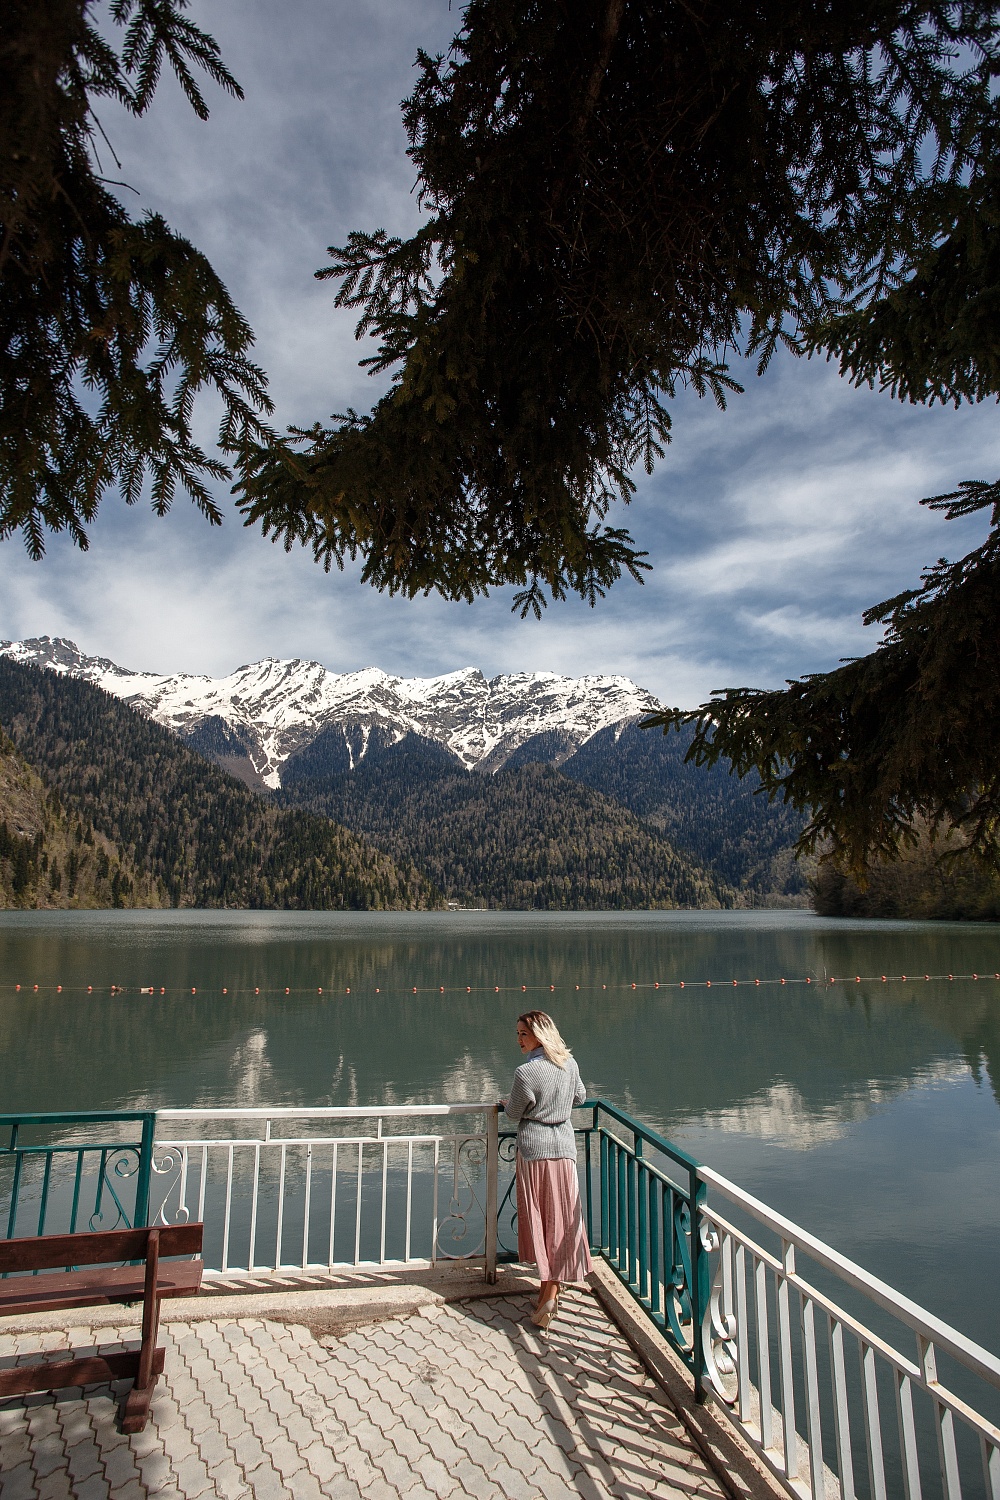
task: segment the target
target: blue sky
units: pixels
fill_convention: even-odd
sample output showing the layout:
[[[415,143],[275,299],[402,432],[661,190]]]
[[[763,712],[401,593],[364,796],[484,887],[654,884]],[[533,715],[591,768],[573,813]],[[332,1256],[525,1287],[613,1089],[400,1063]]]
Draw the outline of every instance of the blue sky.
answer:
[[[655,568],[643,588],[623,580],[594,611],[576,602],[551,606],[540,623],[510,615],[510,590],[471,605],[389,599],[359,584],[356,570],[326,575],[302,551],[289,554],[242,527],[229,499],[226,525],[212,530],[182,498],[164,521],[106,500],[86,555],[56,537],[41,564],[29,562],[16,539],[0,547],[0,636],[59,634],[135,668],[220,674],[264,655],[314,658],[339,671],[373,664],[402,674],[429,675],[472,664],[491,674],[519,670],[625,673],[673,704],[693,705],[718,686],[771,685],[869,650],[877,640],[859,624],[863,608],[915,582],[922,567],[943,554],[955,557],[982,537],[983,522],[948,523],[916,502],[963,479],[1000,474],[1000,435],[994,407],[924,410],[846,385],[829,365],[784,356],[760,380],[748,369],[745,392],[723,413],[691,396],[675,404],[675,438],[653,478],[640,477],[637,499],[614,520],[629,526]],[[407,232],[419,218],[398,106],[411,87],[416,49],[443,49],[459,21],[445,0],[214,0],[191,10],[215,36],[247,95],[243,104],[215,95],[210,122],[200,123],[167,78],[151,114],[137,123],[107,107],[100,118],[120,157],[133,211],[156,208],[209,255],[258,333],[257,356],[270,374],[278,421],[308,424],[350,404],[366,408],[380,391],[358,367],[352,315],[333,311],[333,289],[311,275],[353,227]],[[200,416],[208,439],[214,415],[207,405]]]

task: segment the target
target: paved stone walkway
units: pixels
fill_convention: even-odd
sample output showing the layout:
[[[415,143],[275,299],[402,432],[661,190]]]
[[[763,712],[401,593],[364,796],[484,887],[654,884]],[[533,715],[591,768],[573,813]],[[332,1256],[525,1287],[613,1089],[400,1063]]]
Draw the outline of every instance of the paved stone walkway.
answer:
[[[478,1500],[675,1500],[675,1496],[714,1500],[724,1494],[663,1398],[592,1294],[572,1291],[547,1335],[527,1323],[528,1298],[506,1297],[430,1308],[415,1316],[374,1324],[340,1338],[316,1340],[308,1328],[252,1318],[175,1323],[161,1329],[167,1359],[146,1432],[128,1439],[117,1431],[116,1398],[127,1385],[0,1401],[0,1492],[4,1500],[190,1500],[200,1497],[311,1500],[444,1500],[469,1495]],[[43,1349],[108,1347],[135,1336],[133,1327],[94,1330],[84,1324],[64,1332],[0,1335],[0,1360],[5,1364]]]

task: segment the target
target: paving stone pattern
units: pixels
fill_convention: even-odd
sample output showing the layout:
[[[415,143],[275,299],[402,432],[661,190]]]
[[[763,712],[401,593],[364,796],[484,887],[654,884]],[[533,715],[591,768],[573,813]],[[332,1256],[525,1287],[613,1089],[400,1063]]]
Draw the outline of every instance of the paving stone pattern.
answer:
[[[438,1307],[416,1316],[373,1324],[342,1338],[318,1342],[306,1327],[248,1318],[170,1325],[161,1332],[167,1360],[145,1433],[128,1438],[117,1431],[116,1404],[127,1385],[0,1401],[0,1492],[3,1500],[181,1500],[220,1496],[220,1500],[320,1500],[440,1500],[467,1495],[479,1500],[632,1500],[677,1497],[717,1500],[723,1493],[659,1393],[589,1291],[565,1295],[559,1317],[545,1335],[528,1323],[529,1299],[515,1296]],[[0,1335],[0,1362],[8,1364],[44,1349],[121,1348],[133,1328],[93,1330],[84,1325],[55,1334]]]

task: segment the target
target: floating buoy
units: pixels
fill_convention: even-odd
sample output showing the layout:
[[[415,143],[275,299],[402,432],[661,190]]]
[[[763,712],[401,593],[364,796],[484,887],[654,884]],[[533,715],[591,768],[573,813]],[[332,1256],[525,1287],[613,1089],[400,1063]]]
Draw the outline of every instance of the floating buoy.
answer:
[[[602,990],[606,990],[607,989],[607,985],[605,984],[602,985]]]
[[[632,990],[636,990],[636,984],[633,982],[631,986]]]
[[[733,981],[733,986],[736,987],[738,983],[738,982],[735,978]]]
[[[191,991],[192,995],[196,994],[196,988],[192,987]]]
[[[499,986],[494,986],[495,993],[499,993]]]
[[[806,978],[806,982],[807,984],[811,984],[811,977],[807,976]]]
[[[467,993],[471,993],[471,987],[467,985],[466,990]]]
[[[57,993],[61,993],[62,991],[62,987],[61,985],[57,985],[56,989]]]
[[[526,992],[526,986],[522,984],[521,988],[522,992]]]
[[[781,978],[780,983],[784,986],[786,982],[785,978]]]
[[[222,992],[224,995],[228,993],[227,987],[223,987]]]
[[[351,992],[350,987],[346,987],[345,992],[348,996]]]
[[[444,986],[440,986],[440,993],[444,993],[446,991],[445,990]]]
[[[380,988],[376,986],[376,990],[375,993],[378,994],[380,993]],[[319,993],[322,993],[321,989]]]
[[[887,978],[886,974],[881,976],[883,984],[887,982]]]
[[[19,992],[21,987],[20,984],[16,984],[15,989],[18,993]]]
[[[160,993],[161,995],[165,994],[165,987],[161,987],[160,989]],[[88,987],[88,992],[90,988],[91,987]]]
[[[554,992],[555,988],[554,984],[550,984],[550,992]]]
[[[324,992],[322,991],[322,987],[318,987],[317,992],[320,996]]]
[[[685,987],[685,983],[684,981],[680,981],[680,988],[684,988]]]
[[[907,976],[904,974],[901,976],[902,982],[906,982],[906,980]],[[976,977],[978,976],[974,976],[972,977]]]
[[[654,988],[658,990],[660,986],[659,982],[654,982]]]
[[[972,973],[974,974],[972,976],[973,980],[978,980],[978,976],[979,977],[977,973]]]
[[[254,991],[255,995],[259,995],[260,992],[259,987],[255,987]]]
[[[759,978],[754,979],[755,986],[759,987],[761,982]]]
[[[290,988],[286,987],[284,992],[286,995],[290,994]]]
[[[954,975],[950,974],[948,976],[949,981],[953,980],[953,976]]]
[[[415,995],[417,992],[417,987],[413,987],[413,991],[412,991]]]
[[[38,983],[33,986],[34,991],[37,992],[39,988]]]
[[[580,987],[578,983],[575,987],[576,991],[579,991]]]
[[[707,981],[706,983],[706,987],[711,987],[711,981]]]
[[[855,979],[856,984],[861,982],[860,976],[856,976],[856,981]]]

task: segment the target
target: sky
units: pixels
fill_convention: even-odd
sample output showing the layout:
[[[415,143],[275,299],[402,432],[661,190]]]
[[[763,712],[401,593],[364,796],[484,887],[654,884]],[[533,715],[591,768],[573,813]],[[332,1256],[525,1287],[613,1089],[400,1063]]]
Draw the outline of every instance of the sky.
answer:
[[[285,551],[244,526],[225,485],[218,487],[227,520],[212,529],[181,495],[166,519],[108,497],[83,554],[64,537],[52,538],[42,562],[30,562],[16,538],[0,545],[0,638],[65,635],[87,651],[139,670],[220,675],[265,656],[318,660],[336,672],[376,665],[394,674],[429,676],[477,665],[489,676],[516,671],[625,674],[673,705],[692,707],[718,688],[742,685],[768,687],[873,649],[879,637],[860,626],[863,609],[909,586],[940,556],[956,557],[983,538],[985,521],[948,522],[917,503],[966,479],[1000,474],[1000,433],[993,404],[959,410],[912,407],[848,385],[828,363],[784,355],[764,375],[733,369],[747,389],[722,412],[690,395],[673,404],[674,439],[653,476],[637,475],[638,494],[608,520],[628,527],[654,567],[642,587],[624,578],[594,610],[576,600],[550,606],[540,622],[511,614],[511,589],[471,604],[384,597],[359,581],[359,568],[325,574],[306,551]],[[99,118],[120,159],[131,211],[156,210],[207,254],[257,333],[256,357],[269,373],[277,423],[306,426],[348,406],[368,409],[382,391],[356,364],[369,350],[354,340],[354,314],[333,310],[334,287],[312,275],[353,228],[411,233],[420,218],[398,105],[412,87],[416,52],[445,50],[460,18],[443,0],[197,0],[190,11],[217,39],[247,97],[236,102],[207,86],[212,118],[198,122],[171,77],[165,77],[152,110],[139,122],[105,104]],[[199,412],[200,436],[209,440],[216,416],[208,404]]]

